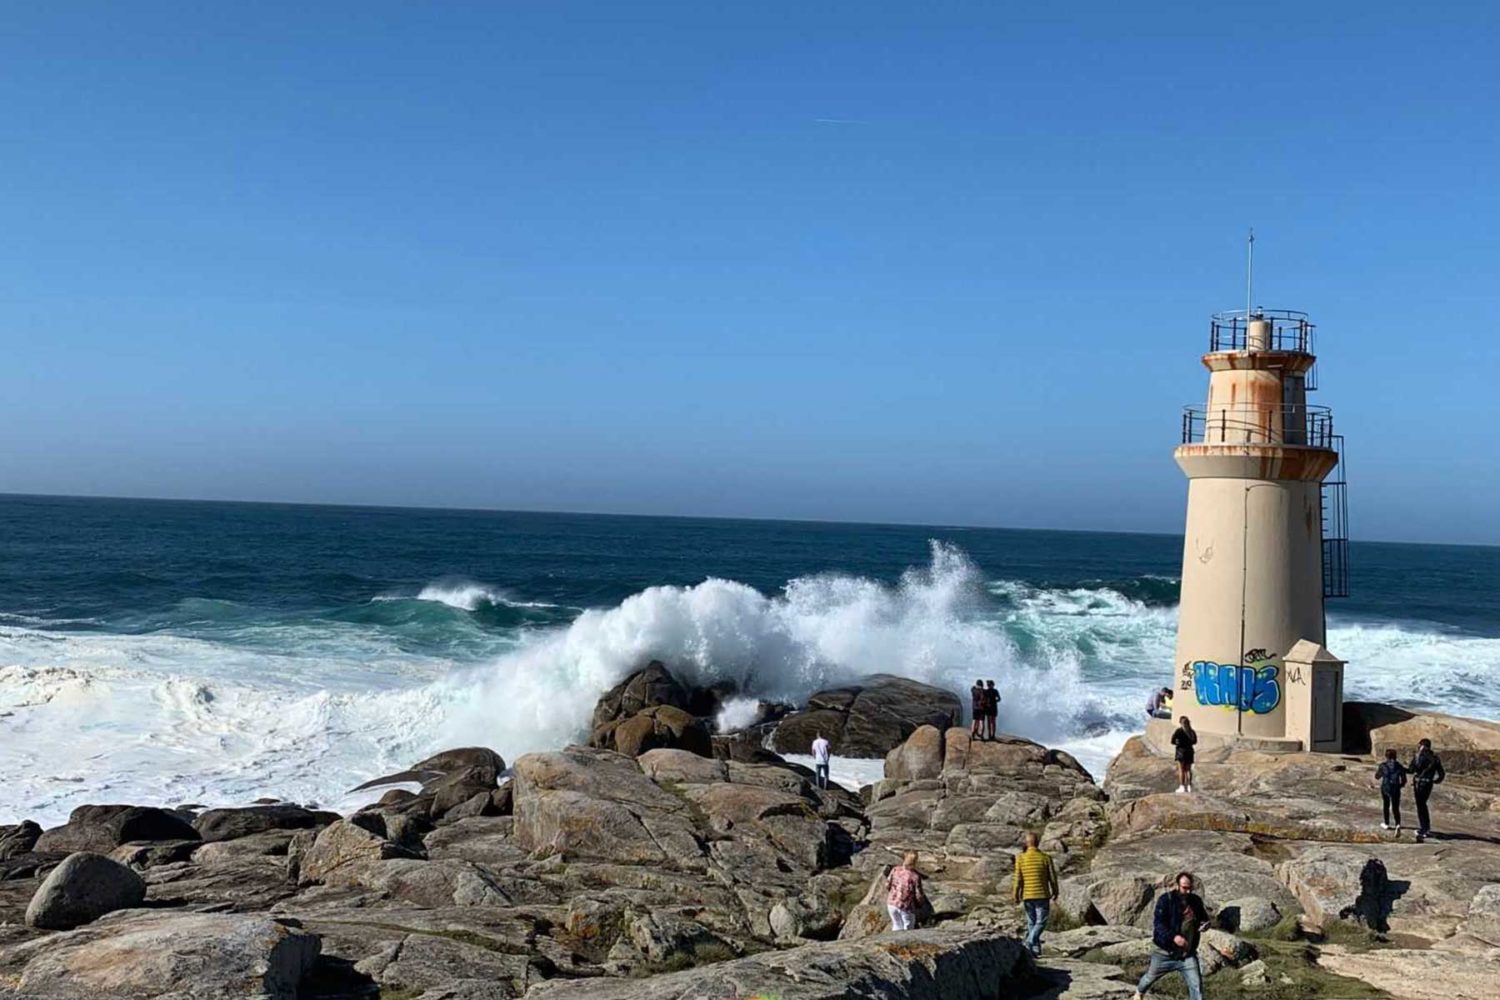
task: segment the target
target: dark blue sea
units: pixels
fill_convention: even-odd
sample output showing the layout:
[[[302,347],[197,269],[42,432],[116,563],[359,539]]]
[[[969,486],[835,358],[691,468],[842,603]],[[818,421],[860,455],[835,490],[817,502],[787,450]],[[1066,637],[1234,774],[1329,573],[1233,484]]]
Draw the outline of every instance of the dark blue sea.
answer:
[[[657,657],[693,679],[733,679],[746,697],[800,698],[821,686],[875,671],[894,672],[965,690],[975,677],[994,677],[1005,694],[1003,727],[1071,750],[1097,772],[1136,726],[1145,690],[1171,676],[1181,539],[1174,536],[876,525],[164,501],[0,496],[0,768],[0,823],[24,816],[55,822],[81,801],[234,803],[264,795],[334,804],[351,785],[444,746],[484,742],[508,757],[577,738],[599,693],[641,662]],[[1349,694],[1500,719],[1500,548],[1353,543],[1351,598],[1330,603],[1330,649],[1349,661]]]

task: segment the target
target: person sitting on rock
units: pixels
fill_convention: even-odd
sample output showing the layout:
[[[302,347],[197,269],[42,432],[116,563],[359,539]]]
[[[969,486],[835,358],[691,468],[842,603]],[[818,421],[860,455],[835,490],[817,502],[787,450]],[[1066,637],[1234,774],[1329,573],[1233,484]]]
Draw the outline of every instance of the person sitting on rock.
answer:
[[[1138,984],[1132,1000],[1141,1000],[1157,980],[1170,972],[1181,972],[1191,1000],[1203,1000],[1202,977],[1197,952],[1201,930],[1210,922],[1207,910],[1201,898],[1193,892],[1194,876],[1185,870],[1177,875],[1173,889],[1162,894],[1156,902],[1153,918],[1152,950],[1149,967]]]
[[[1377,767],[1376,780],[1381,792],[1383,811],[1382,830],[1393,829],[1399,833],[1401,829],[1400,800],[1401,788],[1405,785],[1408,773],[1406,768],[1398,762],[1396,749],[1386,749],[1385,760]]]
[[[1445,774],[1440,758],[1432,749],[1431,739],[1419,740],[1418,749],[1408,768],[1412,781],[1418,818],[1417,842],[1423,842],[1431,833],[1431,827],[1428,800],[1435,785],[1444,781]]]
[[[982,680],[977,680],[971,690],[971,706],[972,712],[971,739],[982,739],[987,711],[987,698],[986,689]]]
[[[1001,698],[996,688],[993,680],[987,680],[986,685],[986,717],[985,724],[986,738],[991,741],[995,740],[996,736],[998,709]]]
[[[820,732],[811,744],[811,749],[815,767],[815,780],[818,787],[824,790],[828,789],[831,754],[830,744]]]
[[[906,852],[901,864],[890,871],[888,878],[887,904],[893,931],[913,930],[916,926],[916,915],[923,898],[922,877],[915,867],[917,860],[917,852]]]
[[[1179,775],[1179,785],[1176,789],[1177,793],[1192,793],[1192,770],[1195,754],[1195,747],[1198,737],[1188,717],[1184,715],[1179,720],[1179,726],[1171,738]]]
[[[1171,719],[1171,714],[1170,704],[1171,700],[1171,688],[1163,687],[1152,692],[1146,704],[1146,711],[1148,718],[1157,719]]]
[[[1054,865],[1050,856],[1039,849],[1037,833],[1027,831],[1024,837],[1024,851],[1015,857],[1013,897],[1015,902],[1022,905],[1027,921],[1026,945],[1035,957],[1041,953],[1041,940],[1050,912],[1051,901],[1058,899],[1059,889]]]

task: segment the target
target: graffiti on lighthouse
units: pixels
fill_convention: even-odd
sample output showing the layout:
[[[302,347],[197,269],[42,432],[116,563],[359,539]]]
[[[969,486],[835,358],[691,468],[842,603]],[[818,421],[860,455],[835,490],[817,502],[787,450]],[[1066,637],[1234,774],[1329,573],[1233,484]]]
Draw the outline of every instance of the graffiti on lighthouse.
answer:
[[[1246,652],[1243,664],[1225,664],[1207,660],[1192,661],[1183,667],[1184,680],[1191,672],[1193,690],[1199,705],[1216,706],[1253,714],[1270,714],[1280,705],[1282,698],[1281,668],[1265,649],[1254,649]]]

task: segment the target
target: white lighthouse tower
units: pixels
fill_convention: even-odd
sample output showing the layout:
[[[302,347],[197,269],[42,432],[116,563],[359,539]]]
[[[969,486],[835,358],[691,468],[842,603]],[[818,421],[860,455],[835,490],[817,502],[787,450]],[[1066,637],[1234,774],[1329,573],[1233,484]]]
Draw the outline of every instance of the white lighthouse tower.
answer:
[[[1229,742],[1271,749],[1342,750],[1343,664],[1325,648],[1325,598],[1347,595],[1347,545],[1341,437],[1334,434],[1330,410],[1307,404],[1307,394],[1317,387],[1312,322],[1301,312],[1247,308],[1212,316],[1209,349],[1201,360],[1210,373],[1207,405],[1186,408],[1175,460],[1189,480],[1174,684],[1174,716],[1188,715],[1206,744]]]

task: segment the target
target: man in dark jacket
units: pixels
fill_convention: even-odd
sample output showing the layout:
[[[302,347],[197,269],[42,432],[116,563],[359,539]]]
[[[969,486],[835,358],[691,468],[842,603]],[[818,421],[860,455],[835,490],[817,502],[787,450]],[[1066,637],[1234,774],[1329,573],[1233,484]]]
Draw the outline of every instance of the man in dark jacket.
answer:
[[[1411,777],[1418,818],[1417,842],[1422,842],[1431,832],[1430,817],[1427,803],[1435,785],[1444,781],[1445,774],[1440,758],[1433,751],[1430,739],[1419,740],[1418,750],[1408,769]]]
[[[1190,872],[1182,872],[1177,875],[1174,889],[1161,895],[1156,902],[1153,920],[1153,948],[1148,969],[1138,984],[1133,1000],[1141,1000],[1158,979],[1171,972],[1181,972],[1192,1000],[1202,1000],[1202,978],[1197,955],[1200,932],[1209,920],[1206,908],[1201,898],[1193,892],[1194,879]]]
[[[1001,697],[992,679],[986,682],[985,698],[986,708],[985,731],[986,739],[992,741],[996,740],[996,733],[998,709]]]
[[[985,688],[982,680],[976,680],[975,684],[971,689],[971,705],[972,713],[971,738],[978,739],[983,737],[985,721],[987,710],[987,697]]]

